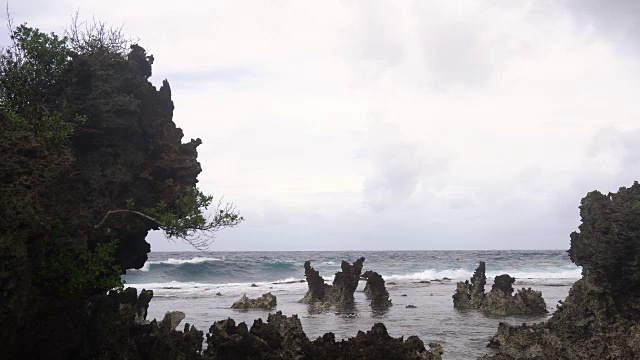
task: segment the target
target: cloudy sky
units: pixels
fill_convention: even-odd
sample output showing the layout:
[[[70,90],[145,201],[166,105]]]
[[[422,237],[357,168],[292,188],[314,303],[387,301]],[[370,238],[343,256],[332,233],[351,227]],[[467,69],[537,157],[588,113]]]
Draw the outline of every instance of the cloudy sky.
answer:
[[[200,136],[199,158],[204,169],[199,184],[205,191],[234,202],[247,220],[240,227],[220,232],[211,250],[512,249],[564,249],[569,247],[569,233],[579,225],[578,204],[588,190],[615,191],[640,177],[640,1],[563,0],[559,1],[376,1],[150,1],[13,0],[9,2],[14,19],[45,30],[59,32],[77,9],[84,20],[94,18],[124,27],[125,33],[136,38],[155,57],[153,83],[169,78],[176,107],[174,121],[185,131],[185,141]],[[153,250],[187,250],[188,246],[167,242],[161,234],[150,235]]]

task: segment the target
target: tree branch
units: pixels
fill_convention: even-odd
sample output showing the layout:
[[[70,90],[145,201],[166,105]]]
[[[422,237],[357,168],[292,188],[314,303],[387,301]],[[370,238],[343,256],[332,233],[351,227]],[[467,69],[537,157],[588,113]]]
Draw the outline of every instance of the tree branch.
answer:
[[[110,215],[118,213],[132,213],[142,217],[151,221],[159,225],[160,226],[164,226],[163,224],[154,218],[148,215],[138,211],[132,210],[127,210],[124,209],[120,210],[116,210],[108,211],[99,224],[94,225],[94,229],[99,229],[104,223]]]

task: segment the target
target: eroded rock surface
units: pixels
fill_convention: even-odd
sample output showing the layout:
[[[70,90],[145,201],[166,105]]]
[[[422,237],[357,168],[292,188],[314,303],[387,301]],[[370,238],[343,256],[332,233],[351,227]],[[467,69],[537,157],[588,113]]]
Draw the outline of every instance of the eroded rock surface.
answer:
[[[231,308],[236,309],[247,309],[254,308],[271,309],[277,306],[277,298],[269,292],[269,293],[264,294],[260,297],[255,299],[251,299],[244,295],[241,299],[237,301],[232,304]]]
[[[582,223],[578,232],[572,233],[569,255],[573,262],[583,267],[583,277],[573,285],[567,297],[548,321],[539,324],[514,326],[502,323],[488,345],[498,350],[496,355],[483,357],[483,359],[551,359],[640,359],[640,185],[636,182],[629,188],[620,188],[618,192],[605,195],[594,190],[581,200],[580,212]]]
[[[80,124],[70,139],[70,144],[59,152],[47,150],[38,144],[34,135],[24,131],[6,131],[10,122],[5,115],[0,116],[0,227],[0,339],[4,358],[49,358],[74,358],[90,344],[86,336],[88,327],[94,326],[83,321],[88,297],[107,293],[95,280],[95,289],[83,288],[81,292],[72,294],[63,288],[68,271],[60,264],[72,269],[79,267],[73,255],[113,241],[118,244],[113,263],[123,270],[143,267],[151,247],[145,240],[148,231],[158,229],[157,224],[124,212],[111,216],[99,229],[95,228],[108,211],[127,208],[128,201],[140,209],[156,206],[161,202],[171,206],[197,183],[197,176],[201,170],[197,157],[198,139],[182,143],[183,133],[173,121],[173,105],[169,83],[165,80],[158,90],[150,81],[152,59],[141,47],[133,45],[127,55],[68,54],[73,58],[65,74],[64,91],[58,96],[65,105],[63,119],[73,118],[76,114],[86,116],[86,122]],[[63,270],[55,274],[55,268]]]
[[[128,288],[124,291],[111,291],[108,296],[97,296],[90,300],[85,307],[84,321],[88,326],[86,337],[88,344],[69,358],[88,359],[110,358],[115,359],[156,359],[165,360],[182,358],[188,360],[201,358],[202,345],[204,337],[202,332],[186,323],[182,332],[175,329],[184,318],[184,313],[178,311],[166,313],[164,319],[159,322],[146,320],[146,310],[153,294],[150,290],[143,291],[136,297],[137,290],[133,288]],[[37,358],[52,358],[44,355]]]
[[[514,291],[512,285],[516,279],[506,274],[495,276],[494,283],[490,292],[485,297],[480,309],[481,311],[495,315],[505,316],[512,315],[538,315],[547,313],[546,304],[540,291],[536,291],[529,288],[527,289],[523,288],[517,291],[516,295],[511,295]]]
[[[301,301],[308,304],[315,304],[326,307],[337,305],[348,305],[353,303],[354,299],[354,293],[357,287],[365,258],[361,257],[352,264],[342,260],[341,267],[342,271],[336,273],[332,285],[325,284],[324,280],[316,270],[311,267],[310,261],[306,261],[304,265],[305,269],[305,275],[309,289],[305,296]]]
[[[464,282],[458,282],[456,292],[453,296],[454,308],[461,309],[479,309],[484,299],[484,287],[486,283],[485,266],[485,262],[481,261],[478,267],[475,271],[471,279]]]
[[[453,296],[454,307],[458,309],[478,309],[485,313],[502,316],[515,315],[537,315],[547,313],[546,305],[540,291],[535,291],[530,288],[518,290],[516,294],[512,295],[514,291],[512,286],[516,279],[506,274],[496,276],[490,292],[486,294],[484,292],[484,286],[486,285],[485,262],[481,262],[470,281],[458,282],[456,292]]]
[[[376,272],[370,270],[365,272],[362,276],[366,279],[366,283],[364,291],[367,296],[371,301],[370,306],[374,308],[378,308],[382,309],[387,308],[393,304],[389,298],[389,294],[386,288],[384,278]]]
[[[232,319],[217,322],[211,327],[207,336],[207,348],[203,355],[218,359],[298,359],[321,360],[329,359],[344,360],[369,359],[374,360],[381,359],[416,359],[439,360],[443,352],[442,347],[438,344],[429,344],[429,349],[425,348],[424,344],[417,336],[410,336],[406,341],[401,338],[394,338],[389,335],[384,325],[380,323],[375,324],[371,330],[366,332],[360,331],[355,337],[337,342],[333,333],[328,333],[313,341],[309,340],[303,331],[300,321],[295,315],[288,317],[279,313],[270,314],[266,323],[260,319],[255,320],[250,330],[245,323],[236,324]]]

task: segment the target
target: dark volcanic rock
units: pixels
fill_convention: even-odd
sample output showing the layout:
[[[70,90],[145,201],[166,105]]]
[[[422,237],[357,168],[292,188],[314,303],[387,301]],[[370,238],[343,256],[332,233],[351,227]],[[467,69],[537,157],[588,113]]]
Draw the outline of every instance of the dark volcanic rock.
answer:
[[[402,338],[394,338],[388,335],[386,327],[381,323],[376,323],[371,330],[366,332],[359,331],[356,337],[344,341],[336,342],[335,337],[332,333],[328,333],[312,342],[305,350],[306,359],[315,360],[334,359],[338,360],[375,359],[417,359],[440,360],[443,353],[442,347],[438,344],[433,343],[429,344],[429,350],[426,349],[423,342],[417,336],[409,336],[405,342]]]
[[[377,308],[387,308],[393,304],[389,298],[389,294],[385,286],[385,282],[381,275],[375,272],[369,270],[363,274],[363,277],[367,279],[364,292],[371,300],[370,306]]]
[[[454,308],[459,309],[479,308],[484,300],[484,287],[486,283],[485,266],[485,262],[481,261],[478,267],[475,271],[470,281],[468,280],[464,282],[458,282],[456,292],[453,296]]]
[[[580,232],[571,233],[571,247],[568,252],[572,260],[583,268],[583,278],[573,285],[567,297],[548,321],[532,325],[513,326],[502,323],[488,345],[498,350],[496,355],[482,357],[488,359],[640,359],[640,285],[640,185],[636,182],[629,188],[620,188],[619,192],[604,195],[596,191],[590,193],[581,201],[580,212],[582,223],[579,228]]]
[[[99,229],[95,228],[109,210],[125,209],[130,198],[138,209],[153,207],[162,201],[170,207],[197,183],[197,176],[201,170],[196,149],[200,143],[199,139],[182,144],[183,133],[172,120],[174,108],[168,81],[157,89],[148,81],[152,60],[141,47],[133,45],[127,56],[108,54],[70,54],[72,59],[66,72],[64,92],[60,96],[60,102],[66,104],[62,118],[67,120],[79,115],[86,116],[86,122],[77,127],[69,146],[59,152],[50,151],[39,146],[33,135],[23,131],[5,131],[8,122],[4,114],[0,118],[0,238],[0,342],[3,348],[3,356],[9,358],[38,358],[41,352],[48,358],[68,358],[86,347],[87,323],[82,321],[87,299],[91,296],[106,293],[105,288],[85,289],[80,293],[69,294],[60,288],[66,274],[54,274],[42,264],[74,250],[92,251],[98,245],[114,241],[118,244],[114,263],[123,270],[143,267],[151,247],[145,240],[148,231],[158,229],[156,224],[131,214],[121,213],[110,216]],[[72,256],[67,266],[79,268]]]
[[[345,305],[352,304],[354,300],[354,293],[357,287],[365,258],[361,257],[352,264],[342,260],[341,267],[342,271],[335,274],[334,280],[332,285],[325,284],[323,279],[316,270],[311,267],[310,261],[306,261],[304,265],[305,269],[305,274],[309,288],[307,293],[301,302],[322,306]]]
[[[515,296],[511,296],[514,290],[512,286],[516,279],[506,274],[500,275],[495,277],[492,289],[488,294],[484,294],[484,287],[486,283],[485,268],[485,263],[480,261],[480,265],[475,271],[471,281],[458,282],[456,292],[453,296],[454,308],[461,309],[479,309],[483,312],[494,315],[506,316],[511,315],[535,315],[547,313],[546,304],[542,296],[541,292],[523,288],[517,292]]]
[[[90,359],[104,358],[119,359],[200,359],[204,336],[202,331],[198,331],[195,327],[186,324],[183,331],[176,331],[175,328],[184,317],[184,313],[178,312],[167,312],[164,319],[159,323],[155,320],[147,321],[145,317],[140,318],[143,308],[145,312],[153,293],[144,289],[136,299],[136,289],[128,288],[123,292],[111,291],[108,296],[97,296],[91,299],[85,306],[85,321],[88,325],[86,336],[87,341],[80,351],[69,358]],[[45,355],[37,358],[51,358]]]
[[[514,290],[512,286],[516,279],[506,274],[495,276],[491,291],[504,293],[504,295],[511,296]]]
[[[236,309],[244,309],[255,308],[270,309],[274,308],[277,304],[276,296],[272,295],[269,291],[269,293],[264,294],[260,297],[255,299],[250,299],[245,295],[239,300],[232,304],[231,308]]]
[[[427,359],[436,360],[441,359],[442,347],[437,344],[430,344],[430,350],[426,349],[423,342],[417,337],[411,336],[405,341],[401,338],[393,338],[389,336],[384,325],[380,323],[374,325],[371,330],[365,333],[361,331],[353,338],[336,342],[334,334],[328,333],[311,342],[304,333],[299,319],[295,315],[288,317],[279,313],[270,314],[266,323],[260,319],[255,320],[250,331],[244,323],[236,324],[232,319],[216,322],[210,329],[207,339],[207,348],[204,352],[205,356],[217,359],[307,359],[311,360],[342,359],[346,360],[367,359]]]
[[[480,308],[481,311],[494,315],[504,316],[515,315],[539,315],[548,313],[545,302],[540,291],[535,291],[530,288],[526,289],[522,288],[513,296],[500,290],[493,290],[487,294]]]

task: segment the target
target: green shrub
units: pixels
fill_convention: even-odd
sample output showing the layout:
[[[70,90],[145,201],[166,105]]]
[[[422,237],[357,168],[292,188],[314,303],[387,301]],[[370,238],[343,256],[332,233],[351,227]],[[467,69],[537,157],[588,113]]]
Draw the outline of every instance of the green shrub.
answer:
[[[69,246],[52,245],[42,262],[40,270],[36,279],[40,284],[42,289],[49,294],[60,294],[67,295],[100,293],[112,289],[120,289],[124,288],[124,282],[120,277],[122,270],[120,266],[116,265],[115,254],[117,250],[117,241],[97,244],[92,251],[85,248],[76,248]]]

